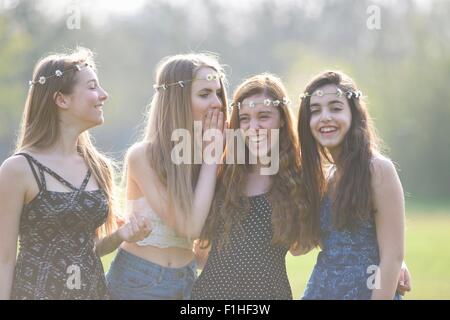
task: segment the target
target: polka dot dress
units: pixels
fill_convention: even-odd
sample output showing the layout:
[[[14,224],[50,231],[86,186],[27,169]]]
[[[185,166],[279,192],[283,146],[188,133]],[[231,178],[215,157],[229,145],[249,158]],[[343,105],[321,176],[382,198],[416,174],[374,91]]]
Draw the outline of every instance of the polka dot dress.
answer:
[[[230,234],[229,243],[218,250],[218,238],[223,232],[223,225],[221,225],[212,242],[212,246],[208,260],[201,274],[193,286],[192,299],[218,299],[231,300],[235,299],[248,300],[258,300],[293,299],[286,271],[285,258],[288,248],[286,247],[272,245],[271,206],[265,194],[249,197],[250,205],[250,213],[242,220],[242,228],[234,225]]]

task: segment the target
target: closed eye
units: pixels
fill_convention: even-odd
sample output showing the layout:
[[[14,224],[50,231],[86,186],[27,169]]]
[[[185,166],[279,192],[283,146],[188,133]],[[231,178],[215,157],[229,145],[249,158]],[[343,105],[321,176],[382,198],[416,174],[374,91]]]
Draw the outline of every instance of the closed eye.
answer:
[[[89,86],[89,89],[96,89],[98,86],[97,80],[93,79],[92,79],[87,82]]]

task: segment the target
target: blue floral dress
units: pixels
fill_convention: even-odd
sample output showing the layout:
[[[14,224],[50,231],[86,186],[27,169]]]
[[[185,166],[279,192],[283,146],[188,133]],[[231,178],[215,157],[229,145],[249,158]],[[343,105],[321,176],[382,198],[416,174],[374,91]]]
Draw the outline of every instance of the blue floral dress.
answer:
[[[373,219],[367,221],[361,222],[355,230],[337,230],[333,227],[332,218],[331,201],[329,197],[325,197],[322,203],[320,221],[322,249],[318,256],[317,261],[307,285],[303,299],[346,300],[366,300],[371,299],[372,289],[376,285],[375,276],[375,271],[379,263],[379,251],[376,233],[375,223]],[[401,299],[397,293],[393,299]]]

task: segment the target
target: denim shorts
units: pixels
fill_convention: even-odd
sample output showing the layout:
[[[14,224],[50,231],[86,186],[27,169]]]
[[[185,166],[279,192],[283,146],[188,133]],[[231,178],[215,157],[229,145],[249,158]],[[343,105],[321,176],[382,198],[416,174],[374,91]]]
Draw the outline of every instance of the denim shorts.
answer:
[[[118,252],[111,265],[106,277],[107,286],[112,299],[119,300],[186,300],[190,298],[192,287],[197,277],[196,262],[194,260],[184,267],[174,268],[164,267],[134,255],[124,250],[119,248]]]

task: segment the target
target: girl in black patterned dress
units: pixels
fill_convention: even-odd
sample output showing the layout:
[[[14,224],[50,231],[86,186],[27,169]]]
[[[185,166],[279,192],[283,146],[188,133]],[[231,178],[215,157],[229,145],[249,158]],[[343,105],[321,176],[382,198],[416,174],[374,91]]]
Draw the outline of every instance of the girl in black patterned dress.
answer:
[[[133,220],[116,230],[113,212],[113,195],[114,183],[112,166],[107,158],[97,151],[91,142],[88,129],[103,123],[103,105],[108,95],[99,84],[92,58],[92,54],[88,49],[80,48],[69,55],[51,55],[41,60],[36,66],[25,106],[21,132],[17,146],[17,153],[6,160],[0,168],[0,299],[104,299],[109,297],[106,286],[103,268],[99,256],[114,251],[122,241],[139,241],[149,234],[148,222]],[[16,259],[17,242],[19,238],[19,252]]]
[[[234,153],[234,163],[224,165],[217,188],[211,212],[207,219],[202,233],[201,242],[196,245],[196,254],[201,259],[210,248],[208,259],[201,274],[193,287],[192,299],[238,299],[253,300],[292,299],[292,294],[286,271],[285,256],[290,248],[294,248],[302,229],[301,223],[303,211],[304,190],[301,182],[299,148],[288,104],[286,90],[279,79],[269,74],[262,74],[247,79],[236,89],[233,99],[230,128],[243,130],[245,139],[245,163],[239,162],[235,144],[231,144],[227,141],[226,151],[228,160],[229,153]],[[270,155],[270,159],[264,158]]]

